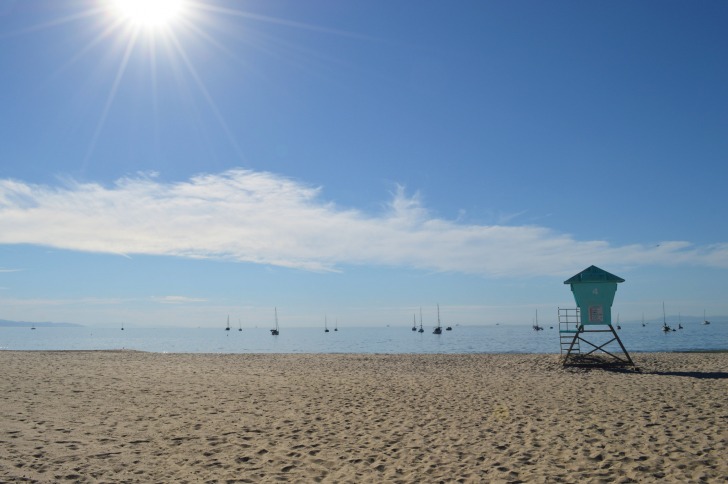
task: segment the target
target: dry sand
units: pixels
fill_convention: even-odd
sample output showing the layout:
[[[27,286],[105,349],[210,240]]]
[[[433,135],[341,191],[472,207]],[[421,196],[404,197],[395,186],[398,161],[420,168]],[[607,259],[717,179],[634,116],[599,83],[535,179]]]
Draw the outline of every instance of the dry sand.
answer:
[[[275,482],[724,482],[728,477],[728,354],[633,354],[643,373],[561,368],[557,355],[229,355],[153,354],[134,352],[15,352],[0,352],[0,480],[54,482]]]

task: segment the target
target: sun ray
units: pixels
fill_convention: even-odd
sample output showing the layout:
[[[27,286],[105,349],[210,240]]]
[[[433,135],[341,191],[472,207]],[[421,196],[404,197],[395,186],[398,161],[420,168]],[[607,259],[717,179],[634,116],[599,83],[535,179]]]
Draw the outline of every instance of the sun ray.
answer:
[[[208,105],[224,132],[234,150],[241,160],[245,160],[246,158],[242,150],[232,134],[223,116],[213,98],[209,92],[194,66],[180,44],[176,36],[172,34],[170,38],[173,45],[184,64]]]
[[[154,133],[153,131],[154,147],[155,153],[160,152],[160,123],[159,125],[160,114],[158,92],[157,62],[156,49],[156,42],[154,38],[152,38],[149,45],[149,58],[151,67],[150,70],[151,77],[152,107],[153,125]]]
[[[241,58],[231,49],[227,47],[221,42],[217,40],[210,34],[203,29],[191,23],[185,25],[186,28],[211,45],[232,58],[237,60],[243,62]]]
[[[17,36],[29,34],[69,23],[86,18],[99,16],[99,14],[103,12],[103,8],[97,7],[84,10],[78,13],[73,14],[51,20],[51,21],[40,23],[24,29],[13,31],[0,35],[0,39],[5,39]]]
[[[79,61],[94,48],[99,46],[102,42],[110,37],[122,26],[122,22],[116,21],[105,28],[88,42],[86,42],[81,50],[80,50],[65,62],[52,73],[49,80],[52,80],[74,64]]]
[[[136,44],[138,36],[138,32],[129,38],[123,57],[118,69],[114,80],[100,117],[93,134],[90,142],[89,147],[83,160],[82,171],[85,171],[88,166],[88,163],[92,155],[99,137],[102,131],[122,79],[128,65],[131,54]]]
[[[215,6],[201,3],[197,4],[198,9],[220,14],[231,16],[241,17],[253,20],[311,31],[321,33],[331,34],[363,40],[380,40],[373,37],[340,30],[327,28],[299,22],[251,13],[236,9]]]

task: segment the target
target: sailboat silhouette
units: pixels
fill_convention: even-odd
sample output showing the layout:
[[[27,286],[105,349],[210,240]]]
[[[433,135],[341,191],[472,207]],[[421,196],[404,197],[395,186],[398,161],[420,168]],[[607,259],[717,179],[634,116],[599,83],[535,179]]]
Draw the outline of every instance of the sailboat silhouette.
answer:
[[[275,336],[279,335],[279,329],[277,313],[277,308],[274,308],[275,318],[275,328],[270,330],[271,334]]]
[[[440,321],[439,304],[437,306],[437,325],[434,330],[433,333],[434,334],[440,334],[442,333],[442,329]]]

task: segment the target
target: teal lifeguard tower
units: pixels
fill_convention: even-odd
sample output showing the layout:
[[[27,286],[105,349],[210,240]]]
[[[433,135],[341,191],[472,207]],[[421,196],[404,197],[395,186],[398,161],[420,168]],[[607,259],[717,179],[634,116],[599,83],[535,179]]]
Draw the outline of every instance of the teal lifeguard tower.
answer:
[[[561,352],[565,353],[564,365],[576,364],[601,363],[599,359],[589,357],[597,352],[605,353],[617,362],[635,366],[612,324],[611,310],[618,284],[625,280],[593,265],[567,280],[563,284],[569,284],[577,305],[576,309],[559,309],[559,325]],[[608,346],[616,341],[624,356],[619,356]],[[582,344],[587,344],[587,353],[582,352]]]

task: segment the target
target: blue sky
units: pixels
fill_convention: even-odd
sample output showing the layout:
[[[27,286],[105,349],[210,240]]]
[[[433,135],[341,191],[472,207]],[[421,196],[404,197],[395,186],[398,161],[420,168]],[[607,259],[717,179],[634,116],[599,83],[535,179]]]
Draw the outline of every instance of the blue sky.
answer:
[[[342,325],[406,325],[422,306],[426,325],[434,322],[438,302],[445,322],[455,324],[531,323],[537,309],[542,321],[555,320],[556,308],[575,305],[564,280],[592,264],[623,277],[613,309],[624,320],[662,317],[662,301],[671,315],[728,315],[728,30],[728,2],[695,2],[297,1],[186,1],[177,17],[159,28],[140,25],[118,11],[112,0],[0,0],[0,319],[136,326],[222,326],[228,314],[246,326],[270,324],[275,305],[284,326],[322,326],[324,315]]]

